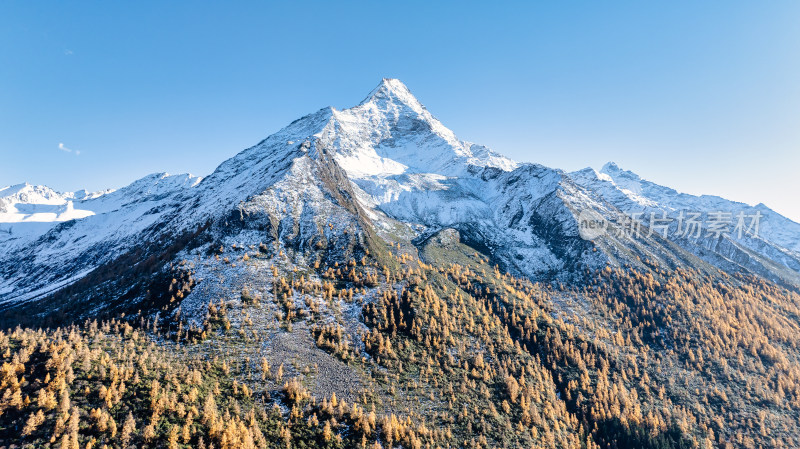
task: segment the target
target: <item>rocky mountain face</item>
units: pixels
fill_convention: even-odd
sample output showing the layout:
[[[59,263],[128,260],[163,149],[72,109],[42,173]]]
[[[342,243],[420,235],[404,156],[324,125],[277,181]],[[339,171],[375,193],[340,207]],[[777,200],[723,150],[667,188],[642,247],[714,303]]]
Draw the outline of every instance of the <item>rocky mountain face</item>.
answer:
[[[463,242],[485,253],[504,270],[535,280],[579,280],[585,273],[608,265],[644,267],[642,260],[651,259],[668,267],[753,273],[787,285],[800,286],[800,226],[761,205],[753,207],[715,197],[694,197],[652,183],[609,163],[599,172],[590,169],[569,173],[535,164],[514,162],[480,145],[462,141],[428,112],[399,80],[386,79],[355,107],[342,110],[327,107],[298,120],[222,164],[206,178],[183,175],[152,174],[118,191],[58,193],[44,186],[21,185],[0,189],[0,307],[10,309],[30,301],[57,298],[57,293],[98,272],[133,304],[143,300],[148,288],[133,289],[130,258],[150,260],[146,273],[162,272],[190,254],[226,242],[243,246],[267,244],[293,251],[299,264],[308,263],[315,251],[323,251],[329,257],[354,254],[388,242],[412,249],[442,230],[455,229]],[[713,211],[728,212],[734,225],[737,212],[762,214],[759,233],[738,235],[732,227],[725,235],[678,235],[677,214],[696,211],[706,220]],[[603,219],[603,233],[582,239],[580,228],[586,215]],[[668,234],[649,227],[650,213],[671,216]],[[631,233],[629,216],[638,211],[642,232]],[[146,275],[137,271],[136,282]]]

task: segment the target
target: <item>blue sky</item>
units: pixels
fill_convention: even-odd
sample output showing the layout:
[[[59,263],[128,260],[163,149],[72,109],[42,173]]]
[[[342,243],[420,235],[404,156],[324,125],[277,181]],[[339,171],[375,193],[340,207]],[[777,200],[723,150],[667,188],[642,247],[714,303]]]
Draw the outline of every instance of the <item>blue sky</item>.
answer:
[[[152,172],[208,174],[221,162],[303,115],[328,105],[343,108],[358,103],[384,76],[402,79],[429,110],[464,139],[481,143],[516,159],[572,170],[612,161],[646,178],[691,193],[715,194],[750,203],[761,202],[800,221],[800,175],[800,1],[618,2],[573,1],[508,3],[502,6],[465,2],[313,2],[309,3],[157,2],[19,2],[0,2],[0,185],[26,181],[63,190],[117,188]]]

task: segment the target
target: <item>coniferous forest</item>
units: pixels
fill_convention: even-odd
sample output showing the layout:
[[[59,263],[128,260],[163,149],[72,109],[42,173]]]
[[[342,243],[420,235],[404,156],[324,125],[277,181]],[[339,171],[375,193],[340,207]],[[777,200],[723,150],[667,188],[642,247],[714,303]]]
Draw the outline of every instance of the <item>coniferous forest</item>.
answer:
[[[800,366],[798,362],[800,295],[757,278],[665,269],[645,260],[648,270],[617,267],[587,273],[581,286],[531,282],[500,271],[486,256],[463,244],[430,244],[416,257],[394,245],[378,257],[369,253],[331,264],[318,261],[304,270],[287,263],[286,253],[265,246],[215,249],[208,257],[215,264],[257,273],[232,293],[206,304],[201,323],[192,323],[181,309],[181,298],[191,292],[202,261],[185,262],[175,269],[159,314],[132,313],[45,328],[11,327],[0,333],[0,447],[61,448],[477,448],[671,448],[794,447],[799,446]]]

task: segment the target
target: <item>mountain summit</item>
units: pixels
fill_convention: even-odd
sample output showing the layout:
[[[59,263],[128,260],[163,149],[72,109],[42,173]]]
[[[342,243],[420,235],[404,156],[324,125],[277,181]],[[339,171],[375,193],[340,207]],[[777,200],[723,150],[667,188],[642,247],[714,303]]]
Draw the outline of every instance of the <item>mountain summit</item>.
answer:
[[[334,112],[330,122],[319,136],[335,153],[338,161],[352,177],[384,175],[398,175],[404,173],[436,172],[445,175],[461,175],[465,165],[493,166],[505,169],[512,169],[516,164],[512,161],[488,150],[484,147],[461,141],[420,103],[403,83],[394,79],[385,79],[361,103],[352,108]]]
[[[388,78],[384,78],[378,86],[373,89],[359,105],[363,105],[367,103],[371,103],[376,104],[381,103],[402,104],[420,114],[425,108],[410,91],[407,86],[398,79]]]

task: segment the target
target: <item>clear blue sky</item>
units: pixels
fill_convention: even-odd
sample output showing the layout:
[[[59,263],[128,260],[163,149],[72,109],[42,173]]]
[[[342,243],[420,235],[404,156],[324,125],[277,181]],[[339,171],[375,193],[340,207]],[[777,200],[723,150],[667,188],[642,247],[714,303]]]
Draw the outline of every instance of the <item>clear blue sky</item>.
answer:
[[[81,2],[7,1],[0,3],[0,185],[29,181],[63,190],[117,188],[151,172],[208,174],[222,161],[303,115],[328,105],[343,108],[356,104],[384,77],[400,77],[426,106],[461,138],[485,144],[513,158],[571,170],[613,161],[651,180],[691,193],[717,194],[751,203],[761,202],[800,221],[800,19],[800,1],[613,2],[569,1],[508,4],[502,7],[466,2],[380,2],[259,3],[207,2]]]

